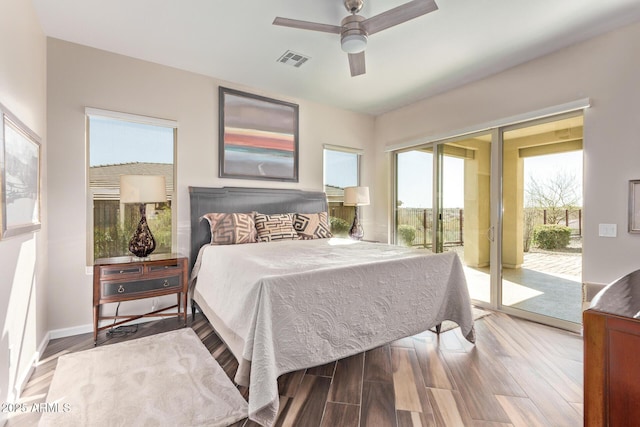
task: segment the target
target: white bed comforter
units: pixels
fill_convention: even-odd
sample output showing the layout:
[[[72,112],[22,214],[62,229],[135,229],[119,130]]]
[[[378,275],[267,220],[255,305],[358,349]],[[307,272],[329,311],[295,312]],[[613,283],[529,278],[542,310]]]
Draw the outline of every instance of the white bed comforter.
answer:
[[[192,275],[197,291],[227,327],[244,340],[244,348],[238,372],[247,372],[250,363],[249,418],[263,425],[271,426],[275,420],[279,404],[277,378],[284,373],[322,364],[370,349],[398,339],[420,333],[446,320],[452,320],[460,325],[463,335],[473,343],[475,339],[469,294],[461,262],[455,253],[438,254],[395,246],[338,239],[305,240],[223,246],[208,245],[202,248]],[[240,373],[235,379],[238,384],[248,385]]]

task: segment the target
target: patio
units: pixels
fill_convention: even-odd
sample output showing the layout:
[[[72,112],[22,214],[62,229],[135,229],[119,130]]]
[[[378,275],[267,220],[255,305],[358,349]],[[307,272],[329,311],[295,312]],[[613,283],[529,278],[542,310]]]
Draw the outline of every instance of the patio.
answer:
[[[581,253],[577,251],[569,252],[556,252],[533,250],[524,254],[524,261],[522,267],[518,269],[503,269],[503,304],[511,307],[539,313],[548,316],[581,324],[582,310]],[[464,266],[472,299],[489,302],[489,268],[472,268]]]

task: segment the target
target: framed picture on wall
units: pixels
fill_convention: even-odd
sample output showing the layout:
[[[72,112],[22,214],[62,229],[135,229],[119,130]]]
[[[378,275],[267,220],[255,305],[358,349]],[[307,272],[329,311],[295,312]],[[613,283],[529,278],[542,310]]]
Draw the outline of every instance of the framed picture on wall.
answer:
[[[298,105],[227,88],[219,87],[219,178],[231,178],[298,182],[298,120],[299,110]]]
[[[640,233],[640,180],[629,180],[629,206],[628,229],[629,233]]]
[[[40,229],[41,225],[40,218],[40,138],[0,103],[0,161],[1,199],[2,231],[0,235],[2,239]]]

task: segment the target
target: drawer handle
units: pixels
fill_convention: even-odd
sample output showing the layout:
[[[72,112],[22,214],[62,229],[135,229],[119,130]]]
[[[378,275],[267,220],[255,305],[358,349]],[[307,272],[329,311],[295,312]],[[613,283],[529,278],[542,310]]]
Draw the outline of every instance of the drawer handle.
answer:
[[[117,290],[118,293],[124,293],[125,291],[125,289],[123,285],[119,285],[118,289]]]
[[[168,280],[165,279],[163,283],[163,287],[165,287],[165,288],[169,286],[169,284]]]
[[[104,274],[110,275],[115,274],[121,274],[119,275],[126,274],[135,274],[140,273],[140,269],[138,268],[124,268],[122,269],[108,269],[103,270]]]

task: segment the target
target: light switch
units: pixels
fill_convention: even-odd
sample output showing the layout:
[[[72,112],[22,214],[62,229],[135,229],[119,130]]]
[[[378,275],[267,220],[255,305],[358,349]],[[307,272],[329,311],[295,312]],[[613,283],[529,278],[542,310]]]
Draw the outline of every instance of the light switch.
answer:
[[[617,235],[617,225],[615,224],[599,224],[599,236],[602,237],[616,237]]]

